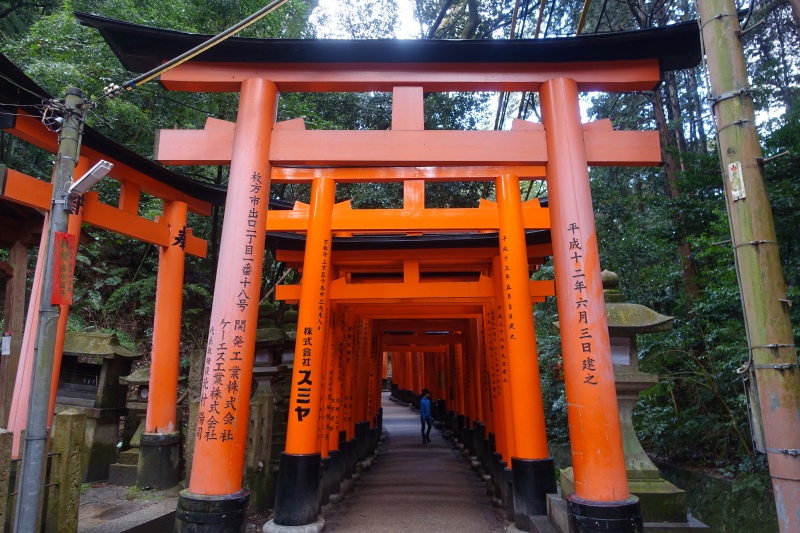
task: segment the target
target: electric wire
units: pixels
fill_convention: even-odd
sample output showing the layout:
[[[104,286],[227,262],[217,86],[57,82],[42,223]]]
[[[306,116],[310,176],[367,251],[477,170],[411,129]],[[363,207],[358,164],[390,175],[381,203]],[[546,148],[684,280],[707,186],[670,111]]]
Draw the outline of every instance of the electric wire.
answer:
[[[287,2],[289,0],[276,0],[243,20],[177,57],[137,77],[125,82],[123,86],[126,90],[131,90],[184,63],[216,45],[242,30],[248,27]]]
[[[1,78],[16,87],[43,100],[50,100],[51,97],[40,94],[34,91],[19,84],[13,80],[6,76],[0,73],[0,78]]]

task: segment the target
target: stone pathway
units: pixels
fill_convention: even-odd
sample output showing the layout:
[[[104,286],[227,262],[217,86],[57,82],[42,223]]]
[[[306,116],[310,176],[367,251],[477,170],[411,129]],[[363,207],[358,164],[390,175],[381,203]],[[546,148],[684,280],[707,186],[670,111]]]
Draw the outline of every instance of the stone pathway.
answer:
[[[156,493],[145,493],[135,500],[128,500],[125,496],[130,487],[109,485],[104,483],[96,483],[90,488],[85,489],[80,499],[78,533],[153,533],[171,531],[174,523],[174,512],[177,505],[177,491]]]
[[[448,532],[472,533],[501,532],[505,530],[506,522],[498,518],[489,503],[484,486],[470,469],[467,462],[435,428],[431,432],[432,443],[421,444],[419,414],[388,400],[388,393],[384,393],[382,405],[384,409],[383,424],[388,436],[374,465],[343,502],[332,508],[326,519],[326,532],[345,533],[367,533]]]

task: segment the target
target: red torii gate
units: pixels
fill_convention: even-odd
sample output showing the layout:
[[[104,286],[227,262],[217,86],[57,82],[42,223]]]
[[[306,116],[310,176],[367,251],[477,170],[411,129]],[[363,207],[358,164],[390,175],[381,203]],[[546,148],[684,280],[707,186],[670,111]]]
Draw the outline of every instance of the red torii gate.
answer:
[[[206,257],[207,241],[196,237],[187,226],[187,212],[209,216],[214,202],[219,204],[224,196],[223,188],[188,180],[130,151],[86,127],[80,156],[75,173],[79,176],[102,158],[114,164],[110,177],[119,181],[119,195],[116,206],[100,201],[95,191],[83,195],[70,214],[68,233],[78,237],[82,222],[158,246],[159,252],[159,269],[156,293],[156,317],[153,337],[151,395],[157,399],[148,403],[147,430],[155,434],[143,437],[142,447],[146,452],[153,447],[160,448],[165,438],[174,443],[176,454],[180,440],[176,410],[184,256]],[[4,57],[0,56],[0,68],[5,75],[0,84],[0,99],[8,106],[19,106],[15,115],[6,115],[0,122],[0,127],[11,134],[45,150],[55,153],[58,147],[57,133],[45,127],[40,119],[28,113],[29,106],[40,103],[46,93]],[[52,184],[0,166],[0,198],[46,212],[51,208]],[[14,454],[18,454],[20,430],[25,429],[33,346],[23,352],[16,380],[8,427],[15,433]],[[62,303],[56,340],[53,379],[51,386],[49,417],[53,416],[60,364],[69,306]],[[142,192],[163,200],[162,216],[153,221],[137,215]],[[180,471],[176,460],[173,468],[157,473],[160,480],[169,479],[172,485],[180,480]],[[29,320],[25,328],[25,338],[32,342],[36,331],[36,320]],[[143,474],[153,471],[146,468],[138,471],[143,484],[153,484],[153,478]],[[34,316],[39,299],[34,296],[30,316]]]
[[[532,316],[511,317],[511,306],[530,306],[518,182],[532,165],[544,166],[549,191],[551,226],[576,491],[570,498],[571,520],[609,521],[609,509],[633,532],[642,526],[637,501],[629,497],[619,427],[587,166],[592,165],[657,165],[662,161],[656,132],[615,132],[603,124],[581,124],[577,91],[649,91],[660,82],[662,71],[699,63],[699,40],[695,22],[643,32],[535,41],[311,41],[232,39],[160,77],[168,90],[241,92],[237,124],[210,121],[202,131],[162,131],[157,148],[158,160],[174,164],[231,164],[221,251],[228,262],[218,271],[202,395],[194,459],[214,469],[193,469],[189,489],[181,493],[176,527],[181,530],[212,530],[208,523],[227,513],[241,517],[248,496],[241,482],[251,372],[270,180],[313,179],[304,265],[306,282],[301,287],[298,346],[309,346],[308,356],[295,365],[290,424],[280,470],[274,521],[264,531],[292,527],[320,527],[316,490],[320,460],[318,433],[325,370],[322,347],[327,342],[329,277],[325,275],[331,237],[335,167],[371,167],[371,181],[412,179],[425,171],[449,179],[496,179],[503,260],[496,266],[504,272],[502,320],[517,322],[517,336],[507,334],[514,405],[536,402],[515,374],[532,375],[521,367],[531,364],[538,378],[535,360],[513,357],[514,352],[533,344]],[[516,121],[511,131],[427,131],[423,130],[422,94],[433,91],[539,91],[543,124]],[[297,120],[275,124],[278,95],[282,91],[392,91],[394,96],[391,131],[307,131]],[[204,37],[143,27],[80,14],[82,23],[98,28],[128,69],[141,71],[177,55]],[[517,459],[549,465],[542,416],[533,412],[535,434],[515,420]],[[464,176],[451,168],[472,167]]]

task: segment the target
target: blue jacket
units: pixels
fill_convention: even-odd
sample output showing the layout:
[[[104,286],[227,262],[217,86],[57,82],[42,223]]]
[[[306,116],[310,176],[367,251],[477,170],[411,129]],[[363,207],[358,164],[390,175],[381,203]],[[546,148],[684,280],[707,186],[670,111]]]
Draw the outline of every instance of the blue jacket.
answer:
[[[423,397],[420,401],[420,416],[423,420],[429,418],[431,415],[430,399]]]

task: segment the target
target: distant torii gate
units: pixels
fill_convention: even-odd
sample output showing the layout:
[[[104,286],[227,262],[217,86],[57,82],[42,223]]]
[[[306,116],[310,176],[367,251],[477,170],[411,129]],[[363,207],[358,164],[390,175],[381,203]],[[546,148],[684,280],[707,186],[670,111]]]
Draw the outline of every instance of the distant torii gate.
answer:
[[[569,498],[570,519],[580,525],[623,520],[621,530],[639,531],[642,523],[637,500],[629,496],[620,434],[587,166],[592,165],[659,165],[661,157],[657,132],[613,131],[607,121],[583,125],[580,118],[578,91],[649,91],[660,82],[662,71],[696,65],[699,61],[699,41],[695,22],[640,32],[564,39],[497,41],[316,41],[233,39],[163,75],[159,81],[169,90],[241,92],[236,124],[211,119],[203,131],[161,131],[156,158],[166,164],[231,164],[220,256],[226,258],[218,271],[193,460],[212,468],[193,468],[189,488],[180,495],[176,528],[182,531],[216,531],[223,515],[242,520],[248,493],[242,489],[242,469],[265,232],[270,223],[266,211],[270,181],[312,181],[312,199],[307,214],[299,213],[294,228],[307,231],[287,445],[281,460],[274,520],[264,530],[283,531],[283,527],[321,528],[318,493],[321,456],[327,439],[319,438],[326,379],[332,369],[325,351],[342,334],[369,356],[356,360],[345,351],[342,394],[362,395],[340,427],[370,423],[369,365],[377,359],[375,336],[364,304],[335,306],[330,299],[341,280],[330,275],[333,231],[352,232],[368,221],[372,229],[393,232],[498,230],[499,252],[491,267],[498,285],[493,315],[482,321],[497,333],[496,341],[507,353],[508,383],[502,378],[505,449],[510,450],[515,485],[533,493],[554,488],[553,460],[548,458],[536,358],[529,354],[535,345],[519,179],[546,177],[576,490]],[[334,186],[337,181],[402,181],[415,179],[496,180],[498,209],[478,227],[415,215],[419,204],[400,213],[364,220],[356,210],[334,209]],[[438,91],[523,91],[540,93],[543,124],[516,121],[511,131],[424,131],[423,93]],[[387,131],[307,131],[299,120],[275,123],[280,92],[381,91],[393,93],[392,128]],[[128,69],[142,71],[176,55],[204,37],[131,25],[88,15],[77,15],[82,22],[99,29]],[[526,528],[519,515],[540,508],[541,501],[520,501],[516,494],[517,527]],[[489,311],[487,305],[471,304],[476,320]],[[412,261],[404,271],[404,280],[420,276]],[[522,417],[510,411],[521,405],[532,406]],[[395,309],[383,318],[414,317]],[[462,316],[448,307],[439,318]]]

